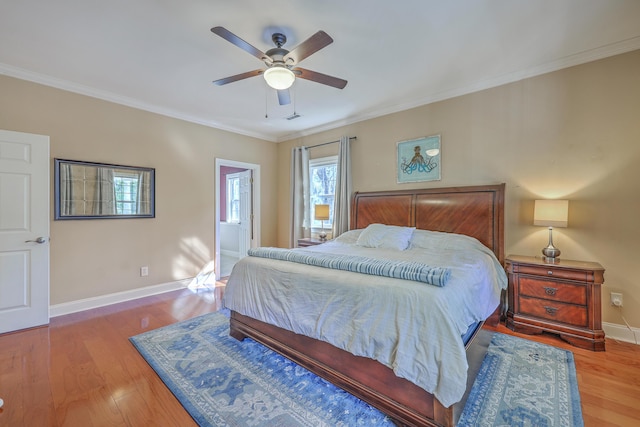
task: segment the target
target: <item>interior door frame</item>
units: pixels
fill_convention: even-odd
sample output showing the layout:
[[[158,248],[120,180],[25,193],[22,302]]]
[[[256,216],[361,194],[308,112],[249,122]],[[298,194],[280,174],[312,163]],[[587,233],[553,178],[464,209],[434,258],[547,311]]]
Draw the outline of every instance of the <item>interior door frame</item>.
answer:
[[[252,170],[253,180],[252,202],[253,210],[252,229],[253,227],[253,239],[251,239],[247,247],[258,247],[260,244],[260,193],[260,165],[251,163],[242,162],[219,158],[215,158],[215,181],[214,185],[215,191],[215,222],[214,227],[215,239],[214,247],[215,276],[216,280],[220,280],[220,211],[221,207],[220,202],[221,173],[220,172],[221,166],[249,169]]]

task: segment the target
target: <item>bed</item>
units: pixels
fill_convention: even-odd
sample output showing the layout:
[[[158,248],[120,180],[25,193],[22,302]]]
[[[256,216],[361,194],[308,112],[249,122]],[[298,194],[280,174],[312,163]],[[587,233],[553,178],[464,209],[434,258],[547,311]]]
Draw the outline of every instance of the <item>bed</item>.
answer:
[[[492,296],[475,304],[481,308],[461,306],[466,315],[463,328],[458,314],[449,316],[448,311],[458,312],[455,287],[461,270],[454,266],[438,276],[436,261],[429,268],[427,276],[451,281],[440,287],[394,277],[381,277],[329,269],[270,258],[264,255],[247,257],[236,265],[227,285],[224,303],[230,310],[230,335],[239,340],[249,337],[276,351],[381,410],[399,424],[414,426],[453,426],[460,409],[460,362],[465,368],[463,390],[472,383],[473,375],[467,377],[466,370],[470,355],[479,353],[474,347],[484,320],[497,321],[500,311],[500,290],[506,283],[502,266],[504,261],[503,232],[504,184],[499,185],[357,193],[352,200],[351,231],[337,238],[333,246],[340,256],[348,257],[352,242],[359,242],[366,232],[384,223],[385,229],[415,229],[409,244],[412,250],[398,251],[397,261],[411,263],[421,247],[419,239],[427,235],[444,236],[442,251],[432,252],[434,257],[447,257],[450,236],[466,245],[468,240],[490,252],[496,275]],[[394,319],[357,323],[367,316],[378,319],[380,313],[395,312],[394,316],[416,318],[424,315],[414,307],[426,306],[430,299],[437,302],[426,311],[441,321],[423,320],[432,327],[422,329],[403,320],[394,325]],[[325,311],[323,305],[338,306],[321,286],[320,275],[330,277],[322,282],[335,282],[334,294],[358,314],[350,317],[343,312]],[[396,293],[409,302],[408,306],[393,302],[383,309],[366,305],[379,291],[387,299]],[[426,354],[427,359],[435,357],[439,372],[432,373],[430,366],[417,357],[408,370],[404,346]],[[327,244],[303,250],[283,251],[284,255],[326,260],[331,254],[322,255],[322,247]],[[396,348],[389,350],[382,347],[382,337],[394,330],[397,337]],[[354,322],[358,329],[374,331],[364,339],[346,325]],[[274,287],[283,287],[287,297],[268,297]],[[349,266],[356,265],[361,252],[349,258]],[[454,345],[447,341],[458,332],[462,332]],[[442,338],[434,338],[435,330],[445,329]],[[345,325],[346,332],[335,326],[335,319]],[[393,251],[387,249],[385,256],[395,257]],[[415,339],[411,329],[417,329],[419,338]],[[443,363],[461,357],[465,360]],[[426,295],[424,302],[417,295]]]

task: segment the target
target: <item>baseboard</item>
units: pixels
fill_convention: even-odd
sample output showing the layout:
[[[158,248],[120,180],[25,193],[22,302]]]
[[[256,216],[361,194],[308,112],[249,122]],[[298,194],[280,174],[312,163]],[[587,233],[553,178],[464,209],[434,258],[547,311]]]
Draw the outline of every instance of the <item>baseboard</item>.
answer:
[[[188,286],[192,279],[190,278],[177,281],[125,291],[94,297],[53,305],[49,307],[50,318],[96,308],[104,306],[168,292],[182,289]]]
[[[605,333],[605,337],[608,339],[613,339],[619,341],[628,342],[636,345],[640,344],[640,328],[630,328],[625,325],[603,322],[602,326]]]

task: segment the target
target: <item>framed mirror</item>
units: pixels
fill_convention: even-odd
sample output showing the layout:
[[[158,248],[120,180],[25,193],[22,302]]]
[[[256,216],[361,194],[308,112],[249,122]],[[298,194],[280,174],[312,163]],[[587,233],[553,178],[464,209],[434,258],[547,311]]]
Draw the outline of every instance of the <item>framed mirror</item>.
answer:
[[[60,159],[54,159],[55,201],[55,220],[78,219],[137,218],[155,218],[155,169],[151,168],[106,164]]]

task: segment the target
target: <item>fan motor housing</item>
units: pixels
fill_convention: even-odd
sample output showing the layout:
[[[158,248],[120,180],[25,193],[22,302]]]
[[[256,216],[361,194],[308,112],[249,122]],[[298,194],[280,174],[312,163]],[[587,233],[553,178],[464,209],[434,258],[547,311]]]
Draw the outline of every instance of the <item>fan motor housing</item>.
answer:
[[[278,48],[274,48],[267,50],[266,55],[271,59],[273,63],[284,63],[283,57],[284,58],[289,52],[289,51],[283,48],[277,47]]]
[[[281,33],[274,33],[272,36],[272,40],[277,47],[279,48],[283,46],[286,43],[287,39],[285,35]]]

